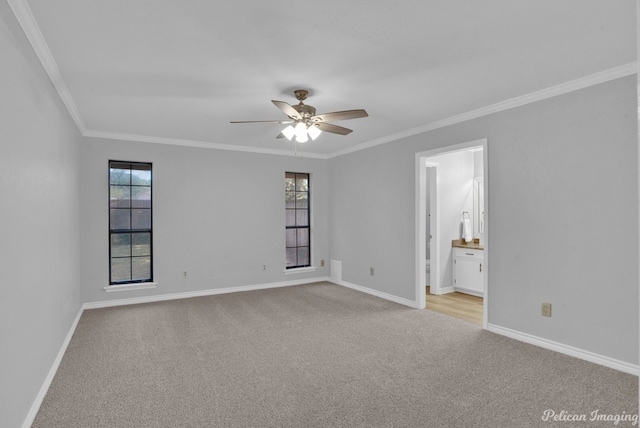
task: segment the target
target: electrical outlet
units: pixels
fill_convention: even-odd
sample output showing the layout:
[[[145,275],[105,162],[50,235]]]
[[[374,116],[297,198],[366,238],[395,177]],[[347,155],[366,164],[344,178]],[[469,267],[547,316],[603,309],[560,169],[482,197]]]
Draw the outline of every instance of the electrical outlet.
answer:
[[[262,270],[265,271],[267,270],[266,264],[264,265],[263,266]]]
[[[370,267],[370,275],[373,276],[374,276],[374,268],[372,267]]]
[[[210,268],[209,271],[209,277],[214,277],[215,275],[215,270],[212,268]]]
[[[325,265],[325,260],[323,259],[321,259],[320,264],[321,267],[324,267]]]
[[[183,270],[182,273],[182,277],[183,279],[187,279],[188,278],[188,274],[187,270]]]
[[[551,303],[542,303],[542,307],[541,311],[543,316],[551,317],[552,311],[552,307]]]

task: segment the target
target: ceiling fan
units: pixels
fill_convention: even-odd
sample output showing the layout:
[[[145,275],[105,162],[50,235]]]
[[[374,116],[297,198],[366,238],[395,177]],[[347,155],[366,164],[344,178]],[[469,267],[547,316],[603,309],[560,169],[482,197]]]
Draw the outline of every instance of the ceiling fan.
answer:
[[[303,89],[299,89],[294,91],[295,98],[299,100],[299,104],[293,106],[283,101],[272,100],[272,103],[287,115],[289,119],[281,120],[247,121],[233,121],[229,123],[270,123],[289,124],[276,138],[286,138],[291,141],[295,136],[295,141],[302,143],[307,142],[309,136],[313,141],[320,135],[322,131],[342,135],[347,135],[353,130],[329,123],[329,122],[367,117],[368,113],[363,109],[349,110],[326,113],[317,115],[316,110],[313,106],[302,103],[308,97],[308,91]]]

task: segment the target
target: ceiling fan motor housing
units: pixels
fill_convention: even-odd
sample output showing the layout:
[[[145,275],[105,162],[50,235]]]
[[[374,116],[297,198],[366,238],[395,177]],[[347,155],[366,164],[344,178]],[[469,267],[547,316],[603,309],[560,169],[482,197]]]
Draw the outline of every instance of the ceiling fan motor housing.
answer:
[[[292,107],[298,112],[303,119],[307,119],[311,117],[316,115],[316,110],[313,106],[307,105],[301,103],[299,104],[290,106]]]

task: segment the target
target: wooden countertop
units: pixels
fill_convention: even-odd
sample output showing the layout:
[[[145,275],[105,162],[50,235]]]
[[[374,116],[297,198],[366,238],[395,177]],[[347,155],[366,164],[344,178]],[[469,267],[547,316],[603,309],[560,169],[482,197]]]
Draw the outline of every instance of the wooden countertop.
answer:
[[[474,238],[472,242],[466,242],[462,239],[452,240],[452,247],[466,248],[470,249],[479,250],[484,250],[483,246],[480,245],[479,240],[478,238]]]

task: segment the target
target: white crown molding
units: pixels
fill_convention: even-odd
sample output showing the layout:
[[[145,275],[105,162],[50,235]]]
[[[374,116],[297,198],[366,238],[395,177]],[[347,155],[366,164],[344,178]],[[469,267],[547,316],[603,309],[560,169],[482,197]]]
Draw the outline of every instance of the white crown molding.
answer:
[[[465,113],[376,139],[348,148],[328,154],[307,153],[297,154],[291,151],[260,148],[149,136],[143,136],[90,130],[86,128],[75,103],[26,0],[7,0],[8,3],[72,118],[83,136],[110,139],[175,145],[286,156],[297,156],[320,159],[327,159],[340,156],[437,129],[560,95],[637,73],[638,69],[638,62],[633,62],[528,94],[500,102]]]
[[[182,146],[212,149],[234,151],[246,152],[284,156],[289,156],[306,158],[327,159],[327,155],[314,153],[298,152],[297,153],[291,150],[267,149],[245,146],[198,141],[177,139],[129,134],[114,133],[108,132],[87,130],[81,134],[86,137],[141,142]]]
[[[466,121],[550,98],[620,78],[638,73],[638,62],[633,62],[624,65],[600,72],[521,96],[510,99],[424,125],[376,139],[329,154],[328,158],[337,157],[383,144]]]
[[[7,0],[7,1],[45,70],[63,102],[76,125],[82,134],[86,128],[75,103],[46,42],[26,0]]]

